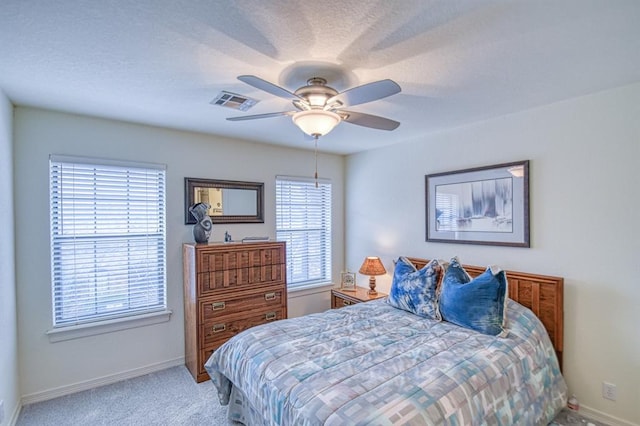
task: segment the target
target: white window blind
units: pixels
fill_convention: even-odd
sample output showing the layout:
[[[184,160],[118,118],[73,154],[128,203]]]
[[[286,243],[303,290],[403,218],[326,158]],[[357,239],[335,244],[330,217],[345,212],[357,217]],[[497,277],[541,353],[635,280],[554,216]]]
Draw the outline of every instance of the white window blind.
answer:
[[[288,287],[293,288],[318,283],[331,282],[331,183],[325,180],[319,180],[317,189],[315,180],[277,176],[276,181],[276,239],[287,242],[287,275]]]
[[[165,186],[165,166],[159,165],[123,163],[63,156],[50,156],[50,199],[53,317],[54,327],[62,327],[158,311],[166,309]]]

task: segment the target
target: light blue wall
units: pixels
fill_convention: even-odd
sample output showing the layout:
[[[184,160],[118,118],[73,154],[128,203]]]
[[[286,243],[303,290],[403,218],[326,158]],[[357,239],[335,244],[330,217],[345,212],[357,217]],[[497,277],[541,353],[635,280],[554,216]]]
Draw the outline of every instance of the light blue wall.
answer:
[[[13,136],[12,132],[13,114],[13,107],[4,93],[0,90],[0,400],[4,400],[4,420],[0,422],[1,425],[7,425],[18,409],[19,401],[17,333],[15,260],[14,229],[13,172]]]
[[[312,176],[314,169],[313,151],[292,149],[154,127],[22,107],[17,107],[15,113],[15,155],[16,205],[28,206],[16,218],[16,227],[22,231],[15,247],[18,295],[20,373],[21,391],[26,400],[40,400],[115,379],[182,362],[184,354],[182,267],[182,242],[193,242],[192,226],[184,224],[184,177],[264,182],[265,224],[214,225],[211,241],[222,241],[226,230],[236,239],[248,236],[269,236],[275,239],[275,175]],[[51,295],[48,202],[48,160],[51,153],[158,163],[167,165],[167,288],[168,308],[174,311],[170,322],[50,344],[45,332],[51,328]],[[344,259],[343,246],[343,189],[344,157],[335,155],[320,155],[318,159],[323,175],[334,182],[334,277],[338,277]],[[306,299],[299,301],[290,294],[289,314],[329,308],[328,296],[322,299],[320,308]]]
[[[393,271],[392,260],[399,255],[448,259],[457,254],[464,263],[479,265],[497,264],[507,269],[565,277],[564,372],[571,390],[577,393],[583,407],[640,425],[640,317],[638,309],[640,305],[640,228],[639,224],[640,192],[638,169],[640,154],[640,83],[558,103],[425,137],[402,144],[350,156],[347,160],[346,186],[346,212],[347,228],[346,267],[355,271],[366,255],[380,255],[388,271]],[[530,160],[531,248],[514,248],[425,242],[425,175],[526,159]],[[603,399],[600,392],[603,381],[617,384],[618,400],[614,402]],[[389,289],[391,274],[377,279],[382,291]]]

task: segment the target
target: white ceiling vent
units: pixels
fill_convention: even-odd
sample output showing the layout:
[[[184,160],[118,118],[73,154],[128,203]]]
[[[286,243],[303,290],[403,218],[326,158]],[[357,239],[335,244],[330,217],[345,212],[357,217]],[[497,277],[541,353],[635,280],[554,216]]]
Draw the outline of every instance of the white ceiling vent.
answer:
[[[221,91],[210,103],[211,104],[225,107],[243,111],[247,111],[252,107],[259,101],[255,99],[250,98],[234,93],[225,91]]]

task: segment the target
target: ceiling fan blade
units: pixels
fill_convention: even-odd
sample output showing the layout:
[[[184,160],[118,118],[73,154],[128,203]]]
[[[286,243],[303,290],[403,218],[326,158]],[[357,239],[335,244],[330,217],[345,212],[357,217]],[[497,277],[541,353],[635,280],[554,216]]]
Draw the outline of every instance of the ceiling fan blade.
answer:
[[[282,112],[268,113],[252,115],[244,116],[229,117],[225,120],[232,121],[240,121],[257,119],[268,118],[286,115],[289,116],[293,115],[296,111],[285,111],[287,112]]]
[[[401,124],[397,121],[382,117],[358,112],[339,110],[335,111],[344,119],[342,120],[349,123],[371,128],[382,130],[387,130],[389,131],[394,130]]]
[[[331,105],[337,101],[340,102],[342,106],[352,106],[362,104],[387,97],[401,92],[401,87],[396,83],[389,79],[385,79],[355,87],[344,91],[334,96],[327,101],[327,105]]]
[[[281,87],[260,78],[256,76],[250,75],[242,75],[237,77],[241,81],[254,87],[276,96],[291,100],[296,100],[303,99],[291,92]]]

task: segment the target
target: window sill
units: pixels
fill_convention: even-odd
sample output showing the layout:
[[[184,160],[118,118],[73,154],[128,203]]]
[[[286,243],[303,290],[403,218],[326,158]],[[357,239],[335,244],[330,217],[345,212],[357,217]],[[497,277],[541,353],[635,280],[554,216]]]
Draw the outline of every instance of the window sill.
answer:
[[[323,292],[328,291],[334,287],[333,283],[329,282],[323,283],[312,284],[304,286],[300,286],[286,289],[290,297],[302,297],[311,294],[319,293]]]
[[[162,311],[128,317],[120,318],[98,322],[60,328],[55,328],[48,331],[46,333],[51,343],[69,340],[123,330],[151,325],[169,321],[172,311],[169,310]]]

